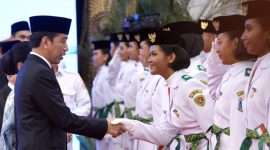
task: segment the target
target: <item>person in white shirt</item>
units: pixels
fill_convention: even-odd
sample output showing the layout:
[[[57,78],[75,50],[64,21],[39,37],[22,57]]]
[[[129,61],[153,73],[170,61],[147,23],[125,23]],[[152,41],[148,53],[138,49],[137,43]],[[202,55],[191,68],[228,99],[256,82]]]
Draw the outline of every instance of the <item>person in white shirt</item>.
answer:
[[[172,32],[178,33],[185,41],[185,49],[189,55],[190,57],[191,62],[190,66],[186,69],[186,72],[190,75],[201,81],[202,83],[207,84],[208,79],[207,74],[207,68],[202,65],[201,62],[202,62],[200,54],[203,48],[204,43],[201,34],[202,36],[202,31],[199,26],[196,22],[188,21],[182,21],[178,22],[175,22],[164,25],[162,28],[163,31]]]
[[[220,58],[225,65],[230,65],[229,69],[223,77],[221,82],[218,87],[216,91],[215,107],[214,112],[214,123],[212,127],[211,132],[214,134],[211,139],[212,147],[216,150],[225,150],[230,149],[235,150],[239,150],[241,143],[245,137],[245,130],[244,117],[242,103],[244,96],[244,90],[252,68],[254,64],[254,60],[256,56],[248,54],[241,40],[241,36],[244,30],[244,16],[240,15],[231,15],[229,16],[220,16],[213,19],[215,28],[218,34],[217,37],[217,53]],[[234,24],[231,24],[231,20],[234,20]],[[208,68],[211,69],[216,69],[214,68]]]
[[[124,99],[124,94],[123,92],[128,82],[133,69],[135,68],[135,64],[134,61],[129,60],[128,49],[128,42],[127,37],[125,32],[117,33],[117,37],[119,41],[119,46],[114,55],[109,63],[108,68],[108,80],[111,87],[111,99],[112,103],[110,105],[110,109],[112,117],[116,117],[117,118],[122,117],[125,110]],[[125,143],[123,139],[123,136],[119,136],[119,137],[112,139],[109,142],[109,149],[107,150],[119,150],[124,149]]]
[[[141,121],[148,124],[153,124],[158,123],[161,116],[162,116],[163,112],[161,108],[161,101],[160,94],[162,94],[163,93],[156,89],[158,85],[160,80],[164,78],[158,75],[152,75],[150,72],[150,66],[148,61],[150,57],[150,47],[151,45],[149,40],[148,39],[148,33],[150,33],[155,31],[158,29],[152,28],[145,28],[147,29],[142,29],[139,34],[141,42],[140,41],[139,57],[144,67],[144,72],[140,74],[138,79],[139,81],[139,91],[137,92],[136,99],[135,115],[133,119]],[[140,140],[134,139],[133,148],[133,150],[139,150],[144,149],[151,150],[155,150],[157,149],[157,145],[152,143]]]
[[[91,100],[87,89],[82,79],[78,73],[72,72],[65,69],[64,66],[59,65],[55,64],[52,64],[52,68],[53,68],[55,72],[56,78],[59,84],[64,97],[65,104],[70,108],[71,112],[81,116],[88,116],[90,115],[91,107]],[[68,150],[77,149],[79,148],[79,143],[75,135],[73,135],[69,133],[68,132],[67,137],[68,147],[67,145]]]
[[[212,43],[215,40],[216,36],[216,32],[213,25],[212,20],[202,19],[204,20],[200,19],[198,23],[203,33],[202,35],[203,41],[203,48],[200,54],[201,59],[198,63],[205,67],[207,69],[208,67],[206,61],[208,57],[210,50],[211,52]]]
[[[269,139],[270,123],[269,119],[270,111],[270,99],[269,86],[270,82],[269,78],[270,72],[270,45],[269,41],[270,35],[270,1],[248,1],[242,3],[242,9],[245,16],[245,30],[242,36],[243,43],[246,48],[248,53],[259,56],[255,63],[251,72],[244,92],[245,94],[243,104],[243,110],[245,117],[246,137],[242,145],[241,149],[269,149],[270,145]]]
[[[110,60],[110,41],[104,40],[100,40],[98,41],[94,41],[92,42],[94,46],[92,59],[94,67],[98,70],[92,84],[92,91],[93,112],[93,116],[99,118],[107,118],[108,114],[107,115],[105,111],[106,107],[111,101],[108,93],[110,93],[110,88],[108,80],[108,69],[107,65]],[[106,142],[104,138],[101,140],[96,140],[96,149],[99,150],[107,150],[108,148],[108,142]]]
[[[121,119],[116,119],[111,123],[116,124],[120,123],[124,124],[127,130],[131,134],[132,138],[148,141],[156,144],[165,146],[170,144],[177,134],[177,133],[182,134],[183,145],[180,149],[196,149],[205,150],[208,145],[208,139],[210,138],[210,134],[206,135],[205,133],[213,123],[213,115],[214,102],[210,97],[207,86],[196,79],[186,74],[183,68],[187,68],[190,64],[189,56],[185,50],[180,47],[184,47],[184,41],[178,34],[171,32],[164,32],[160,31],[149,34],[149,39],[151,43],[151,49],[150,47],[151,55],[149,60],[150,66],[151,74],[159,74],[166,80],[167,88],[164,92],[167,92],[169,101],[167,110],[159,123],[155,125],[149,125],[135,120]]]

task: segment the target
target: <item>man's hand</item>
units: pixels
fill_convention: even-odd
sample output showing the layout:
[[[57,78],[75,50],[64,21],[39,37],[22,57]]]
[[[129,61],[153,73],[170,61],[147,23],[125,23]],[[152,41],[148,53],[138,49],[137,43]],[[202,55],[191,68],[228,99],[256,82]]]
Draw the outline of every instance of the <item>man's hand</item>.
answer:
[[[110,121],[115,120],[113,118],[109,118],[107,119],[108,125],[107,133],[111,134],[114,138],[120,135],[124,132],[125,132],[125,127],[121,124],[114,125],[110,123],[112,122]]]

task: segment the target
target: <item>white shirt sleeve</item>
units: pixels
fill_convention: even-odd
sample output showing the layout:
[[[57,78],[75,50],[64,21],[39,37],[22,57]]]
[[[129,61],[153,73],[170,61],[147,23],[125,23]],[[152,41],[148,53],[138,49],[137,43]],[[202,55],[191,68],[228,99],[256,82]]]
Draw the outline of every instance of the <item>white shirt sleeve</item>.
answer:
[[[77,74],[76,77],[76,83],[75,87],[76,93],[75,99],[76,107],[74,111],[74,113],[80,116],[88,116],[90,113],[91,106],[91,102],[89,94],[87,89],[84,83],[79,74]]]
[[[216,97],[216,90],[222,79],[224,74],[226,73],[229,67],[229,65],[223,65],[216,51],[216,39],[215,42],[212,42],[212,48],[210,53],[209,56],[206,61],[208,70],[208,82],[209,92],[211,96],[212,99],[215,99]]]
[[[110,84],[111,85],[115,85],[117,77],[119,73],[121,66],[121,59],[119,53],[119,48],[118,48],[115,53],[108,65],[108,80]]]
[[[190,107],[194,113],[194,116],[196,116],[198,123],[203,131],[205,132],[211,127],[213,123],[214,107],[214,102],[211,98],[209,94],[209,91],[207,86],[196,80],[191,79],[191,81],[187,81],[187,83],[186,87],[188,87],[183,93],[188,99],[190,106]],[[201,90],[201,92],[193,92],[200,90]]]
[[[134,121],[133,126],[133,131],[131,132],[132,138],[146,141],[150,142],[154,144],[161,145],[165,146],[166,145],[175,137],[177,133],[177,129],[172,125],[168,122],[167,116],[164,113],[161,120],[156,126],[145,124],[141,122],[137,121]]]

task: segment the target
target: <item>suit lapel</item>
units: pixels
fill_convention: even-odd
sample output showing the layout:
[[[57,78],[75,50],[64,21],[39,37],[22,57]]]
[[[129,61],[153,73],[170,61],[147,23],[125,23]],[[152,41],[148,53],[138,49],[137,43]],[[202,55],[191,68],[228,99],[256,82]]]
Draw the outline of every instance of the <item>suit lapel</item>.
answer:
[[[32,61],[34,61],[41,64],[45,66],[49,69],[51,70],[50,66],[42,59],[39,57],[35,55],[31,54],[30,54],[27,59],[27,60]]]

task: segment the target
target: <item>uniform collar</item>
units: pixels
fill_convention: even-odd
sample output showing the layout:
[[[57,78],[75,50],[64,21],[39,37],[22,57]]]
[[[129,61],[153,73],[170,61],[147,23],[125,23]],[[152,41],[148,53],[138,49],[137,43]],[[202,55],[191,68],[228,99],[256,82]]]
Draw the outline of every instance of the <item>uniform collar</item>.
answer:
[[[201,58],[201,57],[202,56],[198,55],[192,58],[190,58],[191,64],[192,64],[199,61]]]
[[[270,63],[270,52],[269,52],[263,56],[258,58],[257,61],[260,61],[260,64],[261,68],[265,69],[269,67]]]
[[[59,66],[56,73],[55,71],[55,75],[58,76],[62,76],[63,75],[63,71],[65,71],[61,68]]]
[[[180,79],[183,74],[184,76],[184,73],[183,68],[182,70],[174,72],[166,81],[166,82],[170,88],[171,87],[176,88],[178,86],[179,82]]]
[[[247,61],[242,61],[231,65],[230,68],[231,66],[230,72],[232,76],[235,76],[242,72],[246,70],[246,68],[252,68],[253,65],[255,61],[253,60],[249,60]]]

